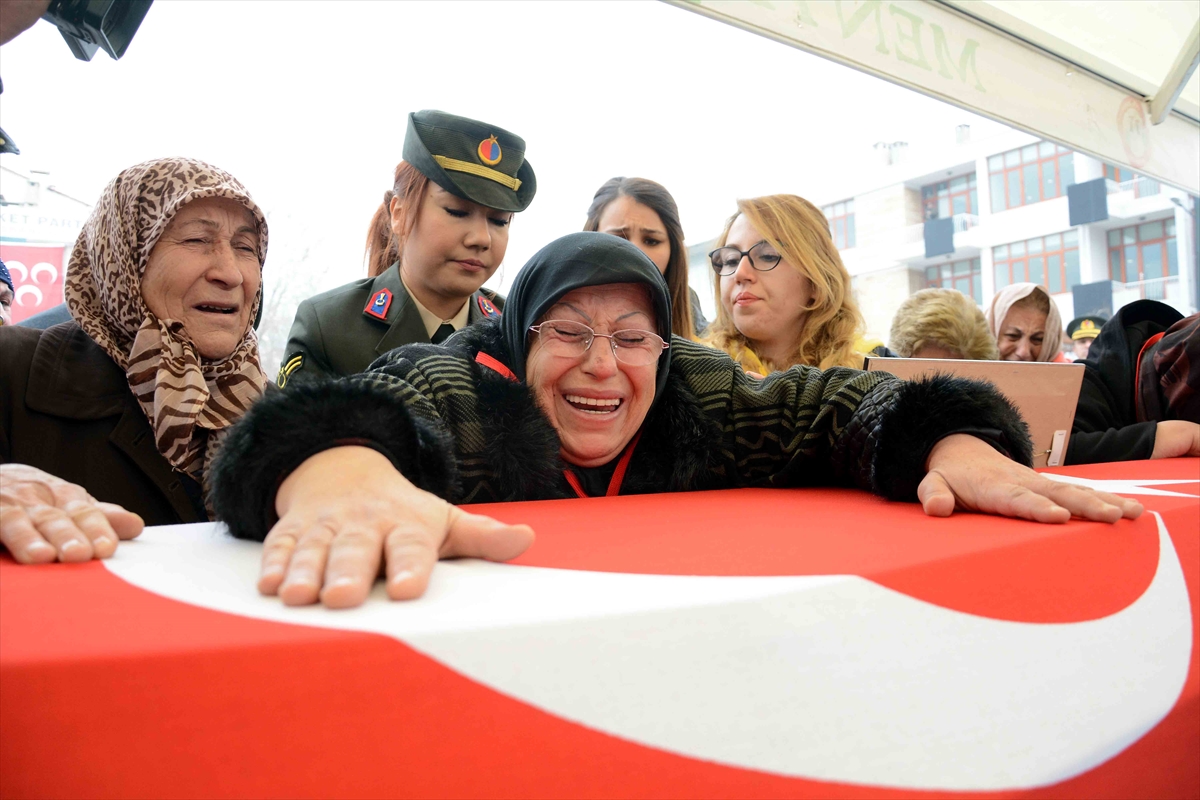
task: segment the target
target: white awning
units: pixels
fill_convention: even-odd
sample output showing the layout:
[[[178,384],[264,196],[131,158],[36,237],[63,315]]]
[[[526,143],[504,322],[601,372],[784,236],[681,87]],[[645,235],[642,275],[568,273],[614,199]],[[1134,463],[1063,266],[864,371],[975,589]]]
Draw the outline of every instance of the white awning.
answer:
[[[1200,194],[1200,79],[1196,69],[1200,56],[1200,2],[1193,0],[817,0],[665,0],[673,4],[858,69],[1093,156]],[[786,102],[803,102],[803,82],[771,75],[786,90]],[[825,109],[829,125],[836,125],[837,109]]]

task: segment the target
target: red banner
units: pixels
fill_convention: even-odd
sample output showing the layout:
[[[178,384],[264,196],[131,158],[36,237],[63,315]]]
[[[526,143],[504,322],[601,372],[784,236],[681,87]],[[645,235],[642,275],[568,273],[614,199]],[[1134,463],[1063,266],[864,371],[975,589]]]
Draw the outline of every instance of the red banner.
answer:
[[[65,272],[64,264],[65,250],[64,245],[0,244],[0,260],[4,261],[13,280],[14,288],[14,300],[12,308],[13,323],[18,323],[32,316],[62,303]]]

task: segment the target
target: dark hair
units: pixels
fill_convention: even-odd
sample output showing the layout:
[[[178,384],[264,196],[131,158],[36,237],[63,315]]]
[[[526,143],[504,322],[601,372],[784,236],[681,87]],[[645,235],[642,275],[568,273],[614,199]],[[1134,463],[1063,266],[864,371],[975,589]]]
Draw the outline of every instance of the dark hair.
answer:
[[[390,204],[393,198],[400,198],[404,233],[410,232],[415,224],[421,200],[430,181],[425,175],[404,160],[396,166],[393,188],[385,192],[383,201],[371,219],[366,242],[365,253],[369,277],[376,277],[386,271],[391,264],[399,260],[400,237],[396,236],[392,228]]]
[[[598,231],[600,218],[608,205],[618,197],[627,196],[657,213],[665,228],[670,248],[670,256],[664,276],[669,290],[672,309],[671,332],[691,340],[695,335],[689,295],[687,254],[677,205],[670,193],[660,184],[644,178],[613,177],[598,189],[588,210],[584,231]]]

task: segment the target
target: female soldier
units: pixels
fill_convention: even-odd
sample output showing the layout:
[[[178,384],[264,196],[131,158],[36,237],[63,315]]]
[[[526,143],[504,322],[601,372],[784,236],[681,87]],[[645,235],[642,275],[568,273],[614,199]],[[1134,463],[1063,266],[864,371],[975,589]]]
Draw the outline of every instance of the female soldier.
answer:
[[[524,156],[525,140],[497,126],[433,110],[410,113],[401,162],[396,166],[394,183],[371,221],[366,248],[370,276],[321,294],[299,304],[277,381],[282,387],[294,376],[348,375],[363,371],[379,355],[407,343],[439,343],[461,327],[501,313],[503,298],[481,287],[504,259],[512,213],[526,209],[537,190],[534,172]]]
[[[672,196],[661,184],[642,178],[615,177],[605,182],[597,191],[589,208],[584,230],[615,234],[630,241],[647,255],[663,274],[670,292],[673,310],[672,333],[687,338],[693,338],[702,334],[708,323],[703,315],[697,295],[688,285],[688,260],[678,208]]]
[[[776,195],[738,201],[738,211],[730,220],[710,256],[716,276],[717,316],[704,342],[729,353],[745,370],[763,375],[795,365],[862,368],[864,355],[857,349],[863,322],[851,292],[850,278],[833,243],[824,215],[808,201],[793,195]]]

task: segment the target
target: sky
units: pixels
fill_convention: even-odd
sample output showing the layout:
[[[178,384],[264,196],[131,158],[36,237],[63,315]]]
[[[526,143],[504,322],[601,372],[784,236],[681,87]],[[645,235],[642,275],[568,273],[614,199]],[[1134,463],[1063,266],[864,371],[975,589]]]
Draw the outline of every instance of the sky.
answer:
[[[959,123],[984,134],[1000,125],[883,81],[656,0],[541,2],[324,2],[320,0],[156,0],[120,62],[100,52],[90,63],[74,60],[57,30],[44,20],[0,50],[0,124],[22,148],[21,156],[0,156],[0,164],[19,171],[47,170],[58,189],[90,202],[121,169],[149,158],[184,154],[222,166],[245,184],[268,215],[271,241],[263,281],[276,304],[270,325],[286,327],[302,298],[366,275],[362,258],[366,227],[399,162],[408,111],[435,108],[493,123],[522,136],[539,184],[536,199],[513,223],[505,265],[488,284],[503,290],[534,251],[558,236],[582,227],[591,197],[604,180],[617,175],[649,177],[665,185],[677,200],[689,243],[716,237],[738,198],[789,191],[821,204],[841,199],[850,178],[872,161],[875,141],[905,141],[917,146],[951,145]]]

